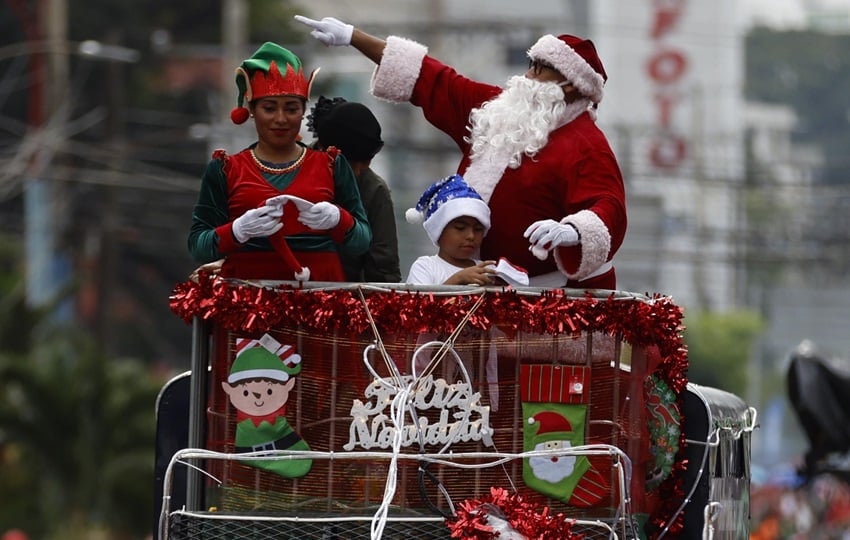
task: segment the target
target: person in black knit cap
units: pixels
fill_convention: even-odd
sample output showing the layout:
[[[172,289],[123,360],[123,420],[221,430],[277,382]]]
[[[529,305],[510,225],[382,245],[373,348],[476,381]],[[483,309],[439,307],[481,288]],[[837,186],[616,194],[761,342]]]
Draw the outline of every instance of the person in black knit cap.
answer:
[[[372,231],[372,242],[368,251],[360,256],[342,256],[343,269],[349,282],[376,282],[397,283],[401,281],[396,224],[390,189],[385,181],[370,168],[371,162],[383,146],[380,123],[368,107],[360,103],[348,101],[341,97],[327,98],[321,95],[308,116],[308,129],[317,137],[313,147],[324,150],[332,146],[338,148],[349,162],[357,179],[357,183]]]

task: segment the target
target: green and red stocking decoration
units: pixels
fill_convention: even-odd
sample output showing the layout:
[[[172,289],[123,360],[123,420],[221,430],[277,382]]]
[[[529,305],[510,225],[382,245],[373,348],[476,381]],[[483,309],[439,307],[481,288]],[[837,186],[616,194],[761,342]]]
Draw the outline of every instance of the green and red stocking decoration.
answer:
[[[585,429],[589,396],[590,371],[586,367],[549,364],[521,365],[521,393],[523,416],[523,451],[567,449],[585,444]],[[577,507],[591,507],[603,500],[610,490],[603,476],[595,469],[586,455],[561,455],[532,457],[523,460],[523,480],[527,486],[547,496]]]
[[[310,447],[290,426],[285,416],[286,404],[295,383],[295,375],[301,372],[301,357],[292,346],[282,344],[266,333],[261,339],[236,338],[236,355],[227,380],[222,382],[222,388],[229,397],[230,402],[237,410],[237,423],[234,444],[238,453],[284,450],[310,451]],[[305,476],[312,468],[312,459],[265,459],[243,461],[243,463],[270,471],[287,478],[295,478]]]

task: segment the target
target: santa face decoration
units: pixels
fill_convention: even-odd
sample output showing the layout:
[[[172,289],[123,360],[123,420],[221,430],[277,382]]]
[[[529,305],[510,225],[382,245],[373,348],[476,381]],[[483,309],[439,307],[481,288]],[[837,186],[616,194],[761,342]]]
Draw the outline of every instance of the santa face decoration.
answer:
[[[533,473],[534,477],[555,484],[569,477],[574,471],[577,456],[565,455],[553,457],[531,457],[528,461]],[[558,440],[539,443],[535,446],[534,450],[557,451],[569,449],[573,446],[570,441],[562,441]]]

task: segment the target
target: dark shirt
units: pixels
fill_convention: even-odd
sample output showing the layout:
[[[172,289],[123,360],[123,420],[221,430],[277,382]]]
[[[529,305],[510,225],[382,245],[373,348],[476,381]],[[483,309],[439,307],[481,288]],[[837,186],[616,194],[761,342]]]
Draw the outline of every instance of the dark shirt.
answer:
[[[374,282],[397,283],[401,282],[401,277],[395,216],[389,187],[384,180],[369,167],[357,178],[357,182],[362,202],[367,214],[367,218],[372,230],[372,242],[367,252],[359,256],[340,254],[347,281],[358,282]]]

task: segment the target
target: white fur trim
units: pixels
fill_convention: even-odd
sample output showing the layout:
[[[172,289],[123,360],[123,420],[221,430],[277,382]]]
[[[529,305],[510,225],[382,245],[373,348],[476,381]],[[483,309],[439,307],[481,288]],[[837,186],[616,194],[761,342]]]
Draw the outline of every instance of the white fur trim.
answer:
[[[286,382],[290,377],[290,375],[284,371],[276,369],[255,369],[253,370],[245,370],[230,374],[227,381],[231,385],[247,379],[257,378],[261,378]]]
[[[604,79],[601,74],[595,71],[585,59],[563,41],[552,35],[548,34],[541,37],[527,52],[529,58],[548,61],[569,81],[580,91],[598,104],[603,98]]]
[[[484,226],[486,234],[490,227],[490,210],[486,203],[476,198],[465,197],[452,199],[445,202],[424,221],[423,226],[429,238],[436,246],[445,227],[454,219],[463,216],[469,216],[475,218]]]
[[[300,281],[310,281],[311,272],[308,267],[302,267],[301,271],[295,272],[294,276],[295,280]]]
[[[370,91],[374,97],[393,102],[405,102],[410,99],[421,70],[421,64],[428,51],[427,47],[412,40],[395,36],[388,36],[381,61],[374,70],[370,83]]]
[[[608,260],[611,244],[611,237],[607,227],[597,214],[589,210],[583,210],[562,219],[560,223],[573,225],[579,233],[581,241],[581,262],[577,271],[573,274],[567,272],[562,263],[558,251],[563,248],[556,248],[555,259],[558,268],[571,279],[580,280],[584,279],[592,274]]]
[[[471,186],[481,196],[485,203],[489,203],[492,194],[502,177],[510,161],[511,156],[503,152],[498,152],[489,148],[480,155],[476,156],[464,173],[463,176],[469,186]]]

